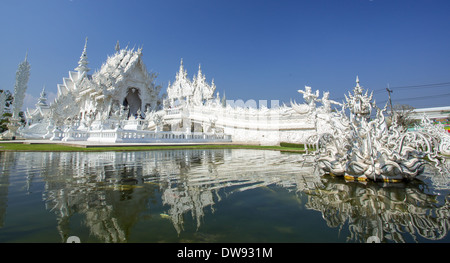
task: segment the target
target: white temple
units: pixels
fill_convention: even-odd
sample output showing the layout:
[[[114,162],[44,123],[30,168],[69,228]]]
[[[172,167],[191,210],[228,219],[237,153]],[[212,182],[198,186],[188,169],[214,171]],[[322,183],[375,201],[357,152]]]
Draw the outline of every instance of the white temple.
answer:
[[[339,104],[328,99],[328,92],[319,99],[319,91],[312,93],[310,86],[298,92],[303,94],[305,104],[297,104],[293,101],[290,106],[283,105],[269,108],[265,105],[258,107],[247,106],[241,101],[227,101],[217,93],[214,81],[209,84],[200,67],[197,74],[190,80],[182,60],[174,81],[167,86],[167,94],[161,94],[161,86],[155,84],[156,75],[147,71],[142,58],[142,47],[136,50],[122,49],[116,44],[116,53],[109,57],[98,72],[88,74],[87,39],[77,67],[64,78],[62,84],[57,85],[58,94],[54,102],[47,104],[45,90],[43,91],[35,109],[26,111],[27,125],[19,130],[24,138],[36,138],[66,141],[89,141],[114,143],[121,142],[221,142],[242,142],[269,145],[274,145],[284,142],[306,143],[309,137],[320,132],[328,129],[328,121],[332,103]],[[318,102],[324,106],[315,107]]]
[[[284,105],[268,108],[265,104],[257,108],[240,101],[230,101],[220,97],[214,82],[208,83],[199,65],[198,74],[189,79],[182,60],[174,82],[168,85],[166,94],[161,94],[161,87],[155,84],[156,75],[147,71],[142,59],[142,48],[136,50],[122,49],[116,44],[116,53],[108,58],[99,71],[88,75],[87,39],[77,67],[58,86],[57,99],[48,105],[44,89],[35,109],[26,111],[27,125],[17,130],[19,121],[12,119],[9,134],[29,138],[49,139],[55,141],[82,141],[106,143],[183,143],[224,142],[253,143],[263,145],[277,145],[283,142],[314,145],[317,164],[322,173],[361,181],[370,180],[392,182],[411,180],[422,174],[425,166],[432,163],[438,170],[438,175],[432,177],[438,186],[450,187],[450,166],[443,154],[450,153],[450,136],[440,127],[433,126],[424,119],[420,128],[415,131],[407,131],[398,127],[395,122],[388,128],[384,115],[387,105],[382,109],[378,108],[372,96],[360,86],[358,77],[352,94],[345,96],[346,101],[342,103],[330,100],[328,92],[324,92],[321,98],[319,91],[314,91],[308,86],[298,92],[303,95],[304,103],[300,104],[291,101],[290,106]],[[15,97],[20,99],[14,104],[21,105],[29,74],[29,65],[26,59],[19,66],[16,78]],[[377,117],[370,117],[375,108]],[[332,109],[332,105],[337,105],[340,109]]]

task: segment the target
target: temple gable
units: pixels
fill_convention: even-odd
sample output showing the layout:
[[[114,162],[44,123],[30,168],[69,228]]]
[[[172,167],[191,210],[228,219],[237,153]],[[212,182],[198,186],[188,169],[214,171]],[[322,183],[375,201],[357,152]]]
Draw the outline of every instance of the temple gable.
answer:
[[[113,109],[122,107],[128,111],[128,116],[145,116],[137,112],[145,112],[147,108],[157,109],[158,105],[162,105],[161,97],[159,93],[161,88],[154,83],[156,75],[148,72],[142,60],[142,49],[133,50],[125,49],[116,50],[115,54],[108,57],[105,63],[101,66],[100,70],[91,75],[86,74],[89,72],[87,57],[87,40],[75,71],[69,71],[69,77],[63,78],[63,84],[58,84],[58,96],[51,106],[54,110],[53,118],[55,123],[63,123],[69,120],[77,119],[85,120],[89,116],[90,119],[103,120],[107,119],[113,113]],[[71,103],[65,103],[71,100],[74,101]]]

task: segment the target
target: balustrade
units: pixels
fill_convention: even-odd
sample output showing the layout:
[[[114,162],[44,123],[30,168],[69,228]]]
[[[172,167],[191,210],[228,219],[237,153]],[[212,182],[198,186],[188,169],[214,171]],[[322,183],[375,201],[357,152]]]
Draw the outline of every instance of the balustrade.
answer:
[[[228,135],[220,133],[204,133],[196,132],[192,133],[174,132],[160,132],[140,130],[124,130],[120,129],[108,130],[78,130],[70,128],[63,132],[58,129],[54,129],[52,140],[73,141],[114,142],[152,143],[163,142],[209,142],[224,141],[231,142],[231,135]]]

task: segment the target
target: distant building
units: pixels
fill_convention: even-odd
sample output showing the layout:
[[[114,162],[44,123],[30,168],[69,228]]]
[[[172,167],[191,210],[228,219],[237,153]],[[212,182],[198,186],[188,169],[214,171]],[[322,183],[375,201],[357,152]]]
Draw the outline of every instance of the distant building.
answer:
[[[450,132],[450,106],[445,106],[447,107],[436,107],[428,108],[414,109],[412,113],[411,114],[411,118],[419,120],[421,120],[424,115],[424,114],[428,116],[429,119],[435,123],[439,123],[444,125],[444,128],[448,131],[446,132]]]

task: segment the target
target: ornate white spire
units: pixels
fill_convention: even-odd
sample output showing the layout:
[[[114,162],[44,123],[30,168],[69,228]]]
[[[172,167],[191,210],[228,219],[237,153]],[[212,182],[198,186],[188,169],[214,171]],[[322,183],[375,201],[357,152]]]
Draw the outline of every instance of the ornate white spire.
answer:
[[[206,78],[205,77],[202,72],[201,68],[201,64],[199,64],[198,72],[197,76],[197,80],[199,84],[203,84],[204,83]]]
[[[44,85],[43,89],[40,94],[40,97],[37,104],[36,105],[36,106],[40,105],[38,106],[47,106],[47,95],[45,91],[45,87]]]
[[[183,60],[183,58],[181,58],[180,63],[180,67],[179,71],[182,72],[184,71]]]
[[[119,40],[118,40],[115,47],[116,52],[119,52],[120,51],[120,47]]]
[[[4,92],[0,92],[0,117],[2,117],[4,112],[5,105],[7,98],[6,91],[2,91]]]
[[[30,65],[27,60],[27,55],[26,53],[25,60],[19,64],[16,74],[16,81],[14,89],[13,111],[12,118],[19,118],[19,112],[20,112],[23,105],[25,94],[27,88],[27,84],[29,79],[30,73]]]
[[[226,104],[226,99],[225,90],[223,94],[222,101],[221,102],[223,107],[226,107],[227,103]]]
[[[361,94],[362,92],[362,88],[359,83],[360,83],[359,78],[360,77],[356,76],[356,87],[354,88],[355,94]]]
[[[181,58],[179,71],[177,75],[177,78],[180,79],[186,79],[187,75],[187,73],[185,69],[184,70],[183,59]]]
[[[90,70],[87,66],[88,62],[87,57],[87,51],[86,53],[87,46],[87,42],[88,38],[86,37],[84,48],[82,54],[78,63],[78,67],[74,69],[76,70],[81,74]]]

